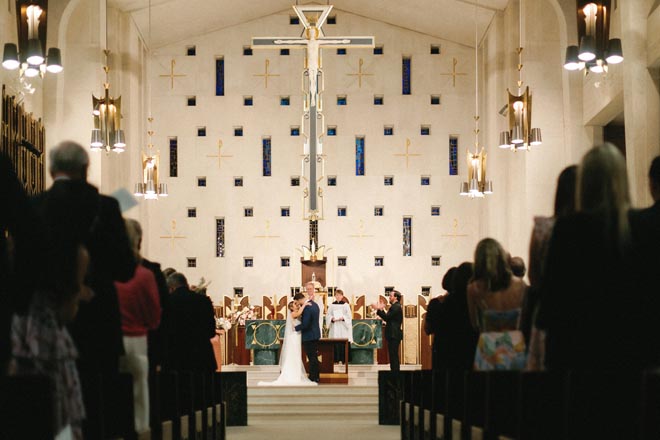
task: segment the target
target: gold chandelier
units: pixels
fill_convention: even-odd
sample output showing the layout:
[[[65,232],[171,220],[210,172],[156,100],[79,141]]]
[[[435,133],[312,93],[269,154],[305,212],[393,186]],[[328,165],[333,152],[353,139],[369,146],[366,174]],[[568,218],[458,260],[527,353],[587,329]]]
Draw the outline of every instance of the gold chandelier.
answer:
[[[104,95],[98,98],[92,94],[93,104],[94,129],[92,129],[90,147],[94,151],[98,151],[105,150],[107,154],[112,151],[119,153],[124,152],[126,145],[124,132],[121,128],[121,97],[115,98],[110,96],[109,88],[110,86],[108,77],[109,71],[108,60],[110,51],[106,49],[104,51],[106,61],[103,67],[106,77],[104,84]]]
[[[156,200],[160,197],[164,197],[168,196],[167,185],[159,182],[160,159],[160,155],[157,150],[154,154],[152,139],[154,132],[151,128],[153,118],[149,116],[148,120],[150,127],[147,132],[149,139],[146,152],[141,152],[142,181],[135,184],[134,196],[139,197],[143,197],[147,200]]]

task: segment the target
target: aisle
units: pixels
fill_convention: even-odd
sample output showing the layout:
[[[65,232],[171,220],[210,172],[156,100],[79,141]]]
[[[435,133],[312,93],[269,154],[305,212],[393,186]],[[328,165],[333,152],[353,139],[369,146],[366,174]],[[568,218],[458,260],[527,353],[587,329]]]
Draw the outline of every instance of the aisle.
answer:
[[[400,436],[400,426],[380,426],[376,423],[368,424],[343,424],[337,420],[330,419],[325,423],[314,422],[306,423],[304,418],[292,419],[291,424],[280,424],[271,426],[263,425],[240,427],[227,427],[227,440],[293,440],[307,437],[311,440],[344,440],[348,439],[371,440],[398,440]]]

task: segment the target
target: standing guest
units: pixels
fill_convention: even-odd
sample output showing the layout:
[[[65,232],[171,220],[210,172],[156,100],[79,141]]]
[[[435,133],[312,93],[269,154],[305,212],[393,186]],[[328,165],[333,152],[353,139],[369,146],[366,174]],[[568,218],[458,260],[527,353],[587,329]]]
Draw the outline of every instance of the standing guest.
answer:
[[[504,369],[523,369],[525,362],[524,339],[519,329],[520,316],[526,288],[522,280],[512,274],[508,261],[508,254],[497,241],[491,238],[485,238],[478,243],[475,252],[474,275],[467,288],[467,297],[471,323],[480,333],[478,349],[475,358],[475,368],[479,370]]]
[[[353,331],[351,311],[350,305],[346,303],[344,294],[342,289],[335,290],[335,301],[329,307],[325,318],[327,327],[329,328],[328,337],[338,339],[347,339],[350,345],[353,341]],[[342,363],[346,362],[345,355],[345,347],[342,342],[334,347],[334,361]]]
[[[441,331],[444,336],[443,346],[447,354],[445,368],[452,370],[468,370],[472,369],[477,341],[479,334],[471,325],[467,302],[467,286],[473,275],[473,265],[469,262],[464,262],[457,267],[453,274],[451,292],[446,298],[443,305],[444,310],[443,315],[444,319],[441,324]]]
[[[444,331],[446,329],[445,322],[447,318],[445,311],[445,303],[453,290],[453,277],[457,267],[452,267],[445,274],[442,281],[442,286],[445,291],[445,295],[431,299],[428,304],[424,322],[424,329],[427,335],[433,335],[432,352],[432,370],[439,370],[447,368],[447,359],[449,355],[448,347],[445,340],[446,335]]]
[[[176,272],[176,269],[172,268],[173,267],[170,267],[166,268],[162,271],[163,275],[167,281],[167,278],[171,275]]]
[[[157,284],[153,272],[139,263],[132,279],[124,283],[120,282],[115,282],[120,305],[125,353],[121,360],[122,370],[129,372],[133,378],[134,416],[136,432],[141,433],[146,432],[149,428],[149,396],[148,375],[149,369],[147,339],[148,332],[157,328],[160,322],[161,310]],[[136,259],[140,258],[141,227],[137,221],[128,218],[126,225],[130,243]]]
[[[211,338],[215,337],[215,317],[212,303],[208,297],[194,293],[190,290],[187,280],[183,274],[176,272],[169,276],[167,280],[170,296],[168,303],[163,313],[161,326],[169,349],[163,366],[169,370],[184,371],[212,372],[216,370],[217,366],[211,342]]]
[[[79,311],[69,328],[79,352],[78,365],[87,415],[83,428],[85,438],[98,438],[102,437],[103,417],[111,418],[115,408],[101,408],[99,397],[102,393],[100,377],[104,376],[110,384],[107,392],[115,391],[111,384],[119,369],[119,357],[124,353],[119,306],[114,281],[127,281],[134,276],[136,262],[128,242],[126,231],[117,200],[100,194],[96,188],[86,182],[89,159],[87,152],[82,146],[72,141],[63,141],[50,151],[49,171],[54,181],[50,189],[35,199],[35,205],[44,223],[53,218],[69,223],[74,229],[83,235],[83,241],[90,255],[90,269],[87,276],[89,285],[94,294],[90,301],[80,303]],[[54,261],[50,268],[56,271],[56,266],[66,262]]]
[[[526,269],[524,261],[521,257],[512,257],[510,260],[510,264],[511,270],[513,275],[522,279],[526,273]]]
[[[385,305],[382,301],[372,304],[372,308],[377,310],[377,315],[386,322],[385,334],[388,344],[388,351],[390,363],[390,370],[394,372],[400,371],[399,348],[400,343],[403,337],[402,322],[403,324],[403,311],[400,303],[402,295],[397,290],[392,290],[389,294],[390,309],[386,312]]]
[[[295,326],[295,330],[301,332],[302,345],[309,363],[309,379],[314,382],[320,383],[318,353],[318,342],[321,336],[320,327],[320,313],[319,308],[314,300],[315,294],[315,287],[314,282],[310,281],[305,286],[308,304],[304,307],[301,318],[301,323]]]

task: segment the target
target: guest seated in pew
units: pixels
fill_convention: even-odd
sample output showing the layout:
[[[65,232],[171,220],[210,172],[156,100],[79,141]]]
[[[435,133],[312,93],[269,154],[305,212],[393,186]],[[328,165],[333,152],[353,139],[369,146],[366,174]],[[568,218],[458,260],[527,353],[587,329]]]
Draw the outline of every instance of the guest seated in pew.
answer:
[[[444,328],[444,343],[447,353],[446,368],[452,370],[468,370],[472,369],[477,341],[479,334],[473,327],[470,321],[467,300],[467,286],[473,275],[473,264],[469,262],[464,262],[457,267],[453,274],[451,292],[446,298],[443,305],[444,309],[444,318],[440,325]]]

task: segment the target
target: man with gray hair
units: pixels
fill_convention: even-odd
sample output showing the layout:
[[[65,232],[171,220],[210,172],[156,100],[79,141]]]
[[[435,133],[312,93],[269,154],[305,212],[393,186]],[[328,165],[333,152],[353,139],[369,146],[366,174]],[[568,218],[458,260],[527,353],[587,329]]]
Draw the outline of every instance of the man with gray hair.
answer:
[[[47,231],[57,222],[69,222],[89,251],[91,269],[87,276],[87,282],[94,292],[92,299],[87,302],[81,302],[78,314],[71,326],[71,332],[79,352],[78,364],[87,416],[83,429],[85,438],[99,438],[110,433],[102,431],[104,413],[112,419],[112,408],[101,408],[96,396],[100,395],[99,375],[112,376],[118,374],[119,358],[124,353],[118,297],[113,281],[125,282],[133,278],[136,262],[130,246],[118,203],[114,198],[99,194],[98,189],[86,182],[89,157],[86,150],[78,143],[71,141],[63,141],[51,149],[49,156],[49,171],[54,181],[49,190],[35,198],[34,202]],[[57,266],[58,261],[50,261],[48,266]],[[57,236],[49,238],[56,246]]]

